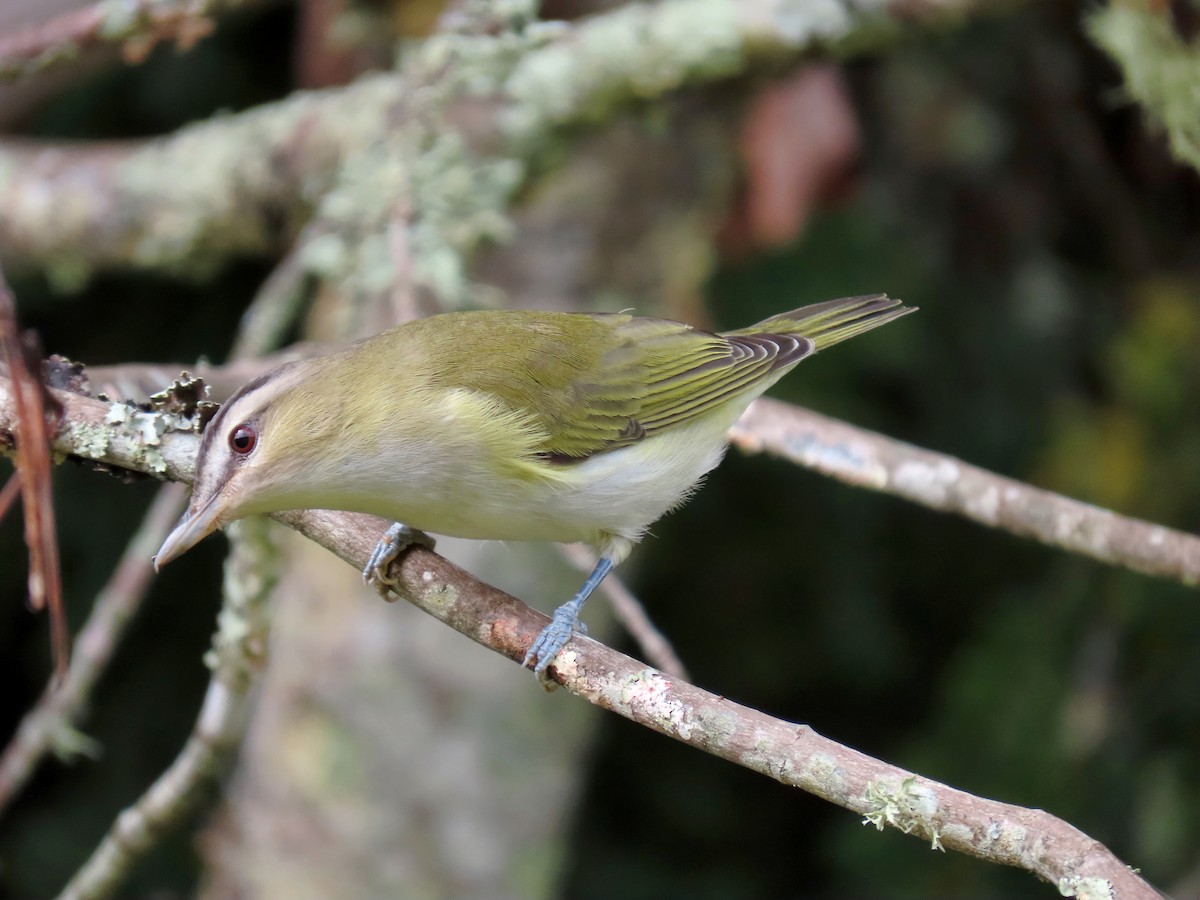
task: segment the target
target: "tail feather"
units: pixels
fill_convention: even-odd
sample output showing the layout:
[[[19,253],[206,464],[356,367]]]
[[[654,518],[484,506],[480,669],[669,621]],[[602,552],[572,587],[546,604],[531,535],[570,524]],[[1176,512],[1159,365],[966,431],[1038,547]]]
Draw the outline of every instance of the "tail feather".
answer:
[[[889,298],[885,293],[844,298],[810,305],[771,317],[752,326],[725,333],[729,336],[737,335],[748,336],[769,334],[802,336],[812,342],[817,351],[856,336],[916,310],[916,307],[905,307],[901,300]]]

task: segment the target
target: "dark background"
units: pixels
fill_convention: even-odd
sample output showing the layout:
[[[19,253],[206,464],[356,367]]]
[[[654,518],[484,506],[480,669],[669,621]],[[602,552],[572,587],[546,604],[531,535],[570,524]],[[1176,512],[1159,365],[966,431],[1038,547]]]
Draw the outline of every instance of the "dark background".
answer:
[[[1121,103],[1116,70],[1081,35],[1078,6],[1052,2],[905,40],[846,67],[865,140],[857,190],[817,217],[795,245],[723,266],[708,286],[712,319],[731,328],[806,302],[880,289],[921,307],[920,313],[803,366],[774,395],[1025,481],[1186,531],[1200,526],[1200,353],[1200,253],[1196,174],[1176,164],[1134,107]],[[635,586],[701,685],[963,790],[1053,812],[1098,839],[1161,887],[1194,890],[1200,875],[1200,607],[1192,590],[1101,565],[880,495],[850,489],[774,459],[733,454],[685,510],[658,523],[643,550]],[[607,717],[575,823],[563,897],[1024,896],[1036,890],[1028,875],[927,848],[894,832],[868,833],[853,815],[617,719]],[[173,759],[193,723],[208,672],[201,665],[216,611],[222,547],[201,544],[206,583],[167,569],[102,686],[85,731],[104,744],[102,759],[68,768],[49,762],[0,824],[0,893],[17,898],[48,896],[84,858],[116,814]],[[220,109],[240,109],[290,92],[291,11],[276,9],[236,16],[186,56],[159,49],[145,66],[106,72],[40,110],[23,131],[46,137],[123,137],[161,133]],[[107,274],[67,299],[30,277],[14,283],[24,325],[37,329],[48,349],[91,363],[218,356],[270,263],[245,261],[203,285]],[[56,498],[70,618],[78,624],[154,491],[66,465],[56,471]],[[45,620],[26,611],[20,516],[11,513],[0,532],[0,740],[38,696],[49,668]],[[126,896],[185,896],[199,867],[186,829],[140,866]],[[172,326],[165,333],[157,312],[169,304]]]

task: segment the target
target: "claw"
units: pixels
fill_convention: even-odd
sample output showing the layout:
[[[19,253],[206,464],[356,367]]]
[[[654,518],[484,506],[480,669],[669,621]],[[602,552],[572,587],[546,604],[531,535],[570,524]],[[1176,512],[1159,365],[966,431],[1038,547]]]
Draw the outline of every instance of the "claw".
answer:
[[[365,583],[378,591],[382,596],[386,597],[390,588],[398,582],[387,574],[390,564],[405,550],[416,544],[433,550],[436,542],[427,535],[402,523],[397,522],[390,526],[373,550],[362,571],[362,576]]]
[[[586,633],[586,628],[579,619],[579,614],[586,600],[611,569],[613,564],[611,559],[606,556],[600,559],[584,584],[573,598],[556,609],[549,625],[544,628],[530,646],[522,665],[528,668],[532,662],[535,674],[542,680],[547,668],[575,633]]]
[[[560,607],[555,611],[550,624],[543,629],[531,645],[521,665],[526,667],[535,662],[534,673],[541,676],[557,655],[569,641],[579,625],[576,613],[577,606],[568,603]]]

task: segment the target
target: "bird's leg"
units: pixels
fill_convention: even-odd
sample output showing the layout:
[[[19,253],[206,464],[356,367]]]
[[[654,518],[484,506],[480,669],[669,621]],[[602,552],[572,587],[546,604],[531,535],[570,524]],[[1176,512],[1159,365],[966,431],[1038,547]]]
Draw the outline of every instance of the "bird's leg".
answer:
[[[397,583],[387,575],[387,570],[391,563],[406,549],[414,544],[423,546],[432,550],[435,545],[435,540],[426,534],[397,521],[390,526],[372,552],[362,571],[362,576],[366,584],[375,588],[382,595],[386,597],[389,587]]]
[[[602,556],[583,585],[573,598],[556,609],[549,625],[544,628],[531,645],[523,661],[524,667],[536,660],[535,673],[541,676],[558,653],[570,639],[573,632],[585,630],[577,617],[587,599],[612,568],[613,562],[609,556]]]

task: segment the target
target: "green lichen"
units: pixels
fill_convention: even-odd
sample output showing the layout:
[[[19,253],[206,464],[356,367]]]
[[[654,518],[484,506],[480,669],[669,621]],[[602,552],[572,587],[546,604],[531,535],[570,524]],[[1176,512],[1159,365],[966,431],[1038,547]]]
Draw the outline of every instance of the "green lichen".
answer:
[[[447,619],[459,599],[459,593],[453,585],[445,583],[441,583],[425,593],[422,600],[423,605],[431,614],[440,619]]]
[[[1094,41],[1114,59],[1122,70],[1129,95],[1144,106],[1149,115],[1166,131],[1172,153],[1180,161],[1200,170],[1200,42],[1183,40],[1175,30],[1169,14],[1124,3],[1113,3],[1092,13],[1085,21],[1088,32]]]
[[[870,824],[882,831],[886,825],[896,828],[906,834],[915,833],[928,835],[933,850],[943,850],[939,832],[932,819],[937,810],[937,799],[933,792],[919,784],[916,776],[908,776],[897,784],[894,779],[881,779],[869,781],[863,798],[873,808],[864,815],[863,824]]]
[[[539,140],[547,129],[569,123],[596,121],[610,117],[615,107],[639,98],[652,98],[691,82],[726,77],[743,69],[745,63],[737,4],[726,0],[694,0],[648,6],[635,5],[614,11],[578,28],[571,39],[526,54],[507,81],[506,90],[512,102],[503,122],[509,134],[522,147]]]
[[[111,433],[111,429],[100,426],[95,426],[80,422],[72,424],[71,429],[75,454],[86,458],[98,460],[104,458],[108,452]]]
[[[147,470],[158,475],[164,475],[168,467],[161,450],[162,436],[171,431],[193,432],[193,423],[190,418],[172,412],[146,412],[128,404],[112,403],[105,418],[105,424],[113,427],[110,434],[122,439],[134,458],[141,461]]]

